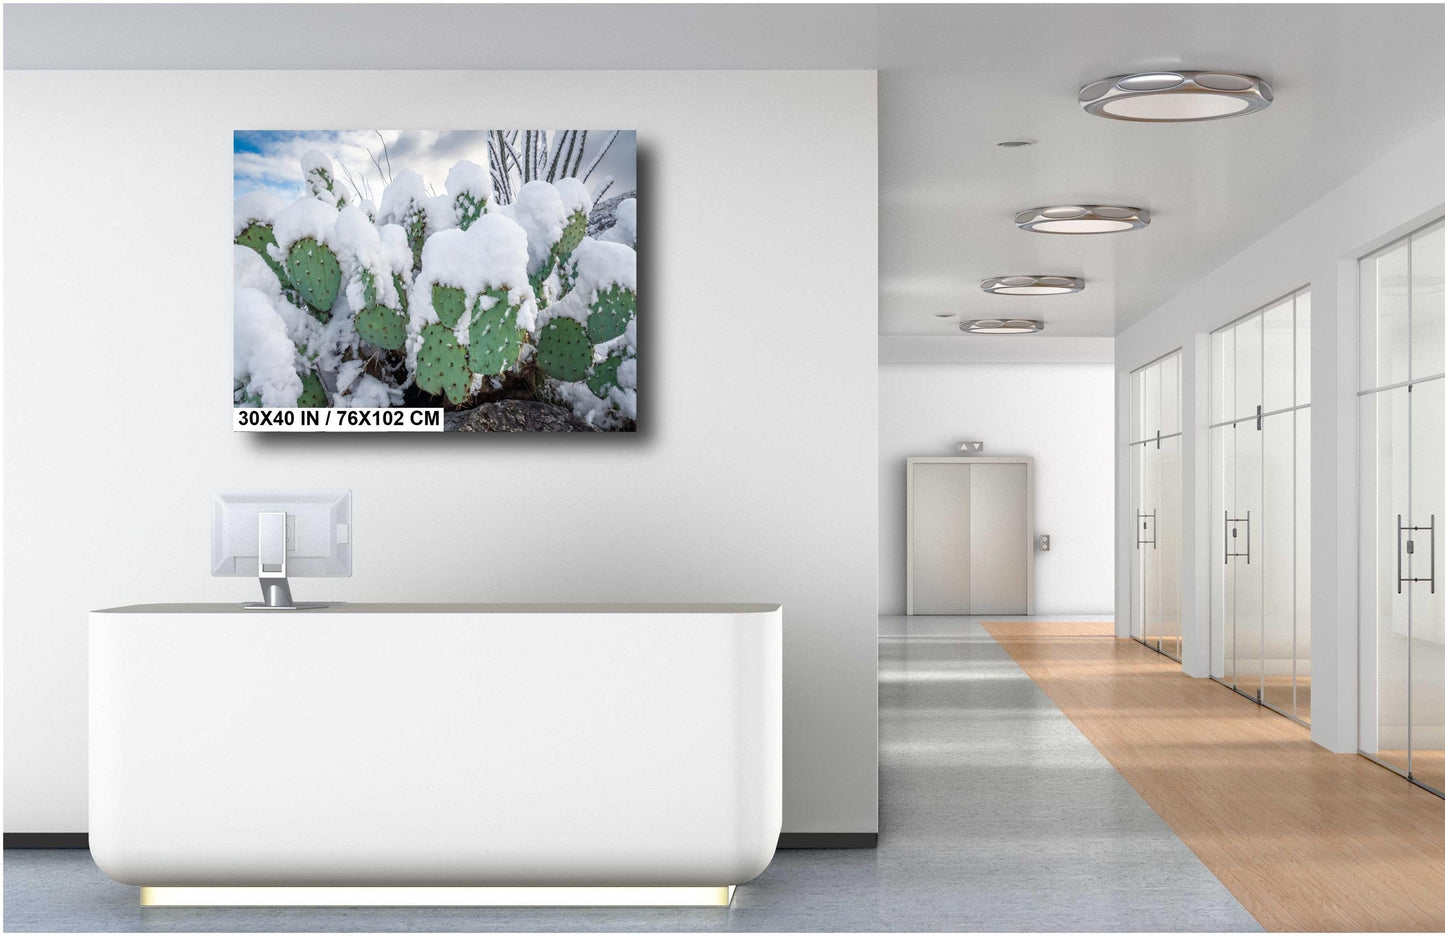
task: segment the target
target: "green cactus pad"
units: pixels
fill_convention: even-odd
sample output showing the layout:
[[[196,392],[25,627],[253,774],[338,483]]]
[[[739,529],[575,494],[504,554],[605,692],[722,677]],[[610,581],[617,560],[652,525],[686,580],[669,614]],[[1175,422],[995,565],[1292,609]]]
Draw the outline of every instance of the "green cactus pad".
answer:
[[[363,305],[368,307],[376,304],[376,293],[374,277],[370,270],[363,267],[360,271],[359,275],[363,288]]]
[[[510,368],[517,358],[521,348],[522,334],[517,325],[518,307],[509,305],[506,291],[493,289],[482,293],[474,307],[469,332],[468,358],[470,369],[476,374],[497,375]],[[482,297],[489,297],[497,301],[485,310],[480,309]]]
[[[252,222],[235,238],[235,243],[248,247],[257,252],[278,277],[283,286],[289,285],[289,281],[282,266],[269,255],[267,248],[277,243],[271,226],[258,222]]]
[[[599,343],[613,339],[623,334],[636,312],[636,293],[617,285],[613,285],[599,292],[589,306],[590,312],[587,324],[587,332],[592,341]]]
[[[470,225],[486,212],[486,198],[477,198],[467,192],[463,192],[454,199],[454,210],[459,229],[466,231]]]
[[[534,273],[528,274],[528,280],[533,292],[539,310],[547,308],[548,302],[544,286],[545,282],[552,272],[556,261],[555,255],[549,255],[545,263]]]
[[[450,329],[456,327],[466,309],[464,291],[459,288],[436,284],[432,285],[432,304],[441,324]]]
[[[587,378],[586,382],[590,390],[599,398],[606,398],[608,389],[618,386],[617,373],[619,367],[626,358],[620,353],[614,353],[599,363],[593,365],[592,372]]]
[[[301,407],[324,407],[328,405],[327,395],[319,377],[315,373],[305,375],[302,379],[302,392],[298,398],[296,406]]]
[[[570,255],[579,246],[585,235],[587,226],[587,214],[582,211],[576,211],[571,214],[565,226],[562,235],[553,251],[558,255],[564,257]]]
[[[420,273],[423,250],[426,237],[427,220],[424,212],[418,207],[405,227],[408,244],[413,257],[413,273]]]
[[[382,306],[367,306],[355,316],[355,326],[362,339],[374,346],[386,350],[399,350],[405,346],[407,318],[395,310]]]
[[[409,314],[408,295],[402,277],[398,274],[393,274],[393,282],[400,301],[401,310],[403,314]]]
[[[560,318],[551,321],[542,329],[537,348],[537,362],[546,374],[560,381],[571,382],[584,379],[591,364],[593,347],[581,325],[572,319]]]
[[[328,248],[311,238],[302,238],[294,243],[288,253],[286,267],[290,279],[305,302],[321,313],[329,313],[339,293],[341,282],[341,269],[335,254]]]
[[[423,390],[434,395],[445,394],[448,400],[455,405],[464,402],[470,393],[471,373],[467,365],[467,350],[460,345],[451,329],[439,324],[429,324],[421,332],[422,343],[416,358],[416,384]]]

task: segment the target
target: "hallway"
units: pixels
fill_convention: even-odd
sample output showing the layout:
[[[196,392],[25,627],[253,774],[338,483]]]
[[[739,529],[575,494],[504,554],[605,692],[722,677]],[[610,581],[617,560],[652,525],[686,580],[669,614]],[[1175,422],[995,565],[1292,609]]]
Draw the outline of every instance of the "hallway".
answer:
[[[1357,755],[1333,753],[1309,741],[1308,729],[1267,710],[1213,682],[1183,676],[1178,665],[1134,641],[1114,638],[1109,624],[988,622],[985,627],[1123,776],[1269,931],[1437,931],[1445,926],[1445,801]]]

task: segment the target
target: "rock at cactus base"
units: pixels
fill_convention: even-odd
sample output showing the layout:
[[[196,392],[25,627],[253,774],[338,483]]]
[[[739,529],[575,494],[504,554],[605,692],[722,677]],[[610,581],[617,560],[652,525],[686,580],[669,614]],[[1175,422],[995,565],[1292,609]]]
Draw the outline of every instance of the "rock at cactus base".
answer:
[[[616,284],[598,292],[589,309],[591,310],[587,324],[587,332],[592,341],[598,343],[608,341],[624,333],[628,324],[636,313],[636,294]]]
[[[506,292],[494,289],[483,293],[478,299],[472,315],[469,331],[468,357],[470,369],[475,373],[496,376],[511,367],[519,355],[522,343],[522,334],[517,325],[517,306],[509,306]],[[480,308],[485,297],[494,301],[490,308],[484,310]]]
[[[449,328],[455,328],[465,311],[465,292],[459,288],[434,283],[432,287],[432,306],[441,324]]]
[[[471,409],[449,413],[444,417],[444,430],[451,432],[600,432],[566,408],[544,402],[507,399],[483,404]]]
[[[356,315],[355,324],[358,333],[362,339],[374,346],[386,350],[399,350],[405,346],[407,318],[401,314],[385,306],[368,306]]]
[[[571,382],[584,380],[591,365],[593,345],[579,323],[569,318],[554,319],[542,328],[538,343],[536,359],[538,364],[547,375],[557,380]]]
[[[318,375],[313,373],[305,375],[302,379],[302,392],[299,396],[296,405],[300,407],[326,407],[329,402],[323,385]]]
[[[305,302],[320,313],[323,321],[329,319],[329,313],[338,295],[341,284],[341,269],[335,254],[327,247],[308,237],[295,242],[288,253],[286,267],[289,279]]]
[[[434,396],[445,395],[453,405],[458,405],[466,400],[470,392],[471,373],[467,365],[467,351],[458,342],[451,328],[439,324],[429,324],[421,332],[422,343],[416,355],[416,385]]]

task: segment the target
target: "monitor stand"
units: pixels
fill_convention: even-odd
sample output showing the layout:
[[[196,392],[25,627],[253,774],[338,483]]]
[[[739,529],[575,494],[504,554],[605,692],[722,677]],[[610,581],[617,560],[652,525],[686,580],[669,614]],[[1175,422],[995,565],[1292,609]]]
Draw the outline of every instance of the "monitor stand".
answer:
[[[293,601],[287,578],[287,554],[286,513],[277,511],[263,511],[258,514],[258,569],[263,601],[244,604],[244,608],[260,610],[303,610],[327,607],[329,603],[297,603]]]
[[[287,579],[283,577],[277,578],[263,576],[259,579],[263,597],[262,602],[249,602],[244,605],[245,609],[258,610],[306,610],[328,607],[335,603],[325,602],[294,602],[291,593]]]

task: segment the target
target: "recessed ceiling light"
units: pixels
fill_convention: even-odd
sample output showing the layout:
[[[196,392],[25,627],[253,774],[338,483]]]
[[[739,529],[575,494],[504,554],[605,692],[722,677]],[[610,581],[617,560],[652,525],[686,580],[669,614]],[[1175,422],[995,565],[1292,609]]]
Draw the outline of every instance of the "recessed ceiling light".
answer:
[[[1084,289],[1084,280],[1080,277],[1049,275],[1016,275],[989,278],[981,281],[981,288],[986,292],[997,295],[1016,296],[1043,296],[1076,293]]]
[[[1174,122],[1214,120],[1251,113],[1267,107],[1272,102],[1272,90],[1267,82],[1255,76],[1231,73],[1199,71],[1159,71],[1109,77],[1086,85],[1078,92],[1079,103],[1089,113],[1114,119],[1145,122]]]
[[[1016,319],[981,319],[961,322],[959,326],[962,331],[973,334],[998,335],[1028,334],[1043,331],[1044,323],[1038,320]]]
[[[1015,216],[1015,224],[1023,230],[1043,233],[1066,234],[1090,234],[1118,232],[1139,229],[1147,226],[1151,219],[1147,210],[1130,207],[1094,205],[1038,207],[1020,212]]]

